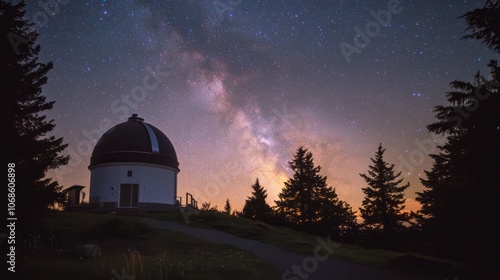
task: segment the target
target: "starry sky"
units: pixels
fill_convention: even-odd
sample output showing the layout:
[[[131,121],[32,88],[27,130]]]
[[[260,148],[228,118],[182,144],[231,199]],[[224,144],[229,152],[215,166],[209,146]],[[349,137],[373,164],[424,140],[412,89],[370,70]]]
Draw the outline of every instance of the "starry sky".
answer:
[[[136,113],[168,135],[176,149],[181,171],[178,178],[178,194],[192,193],[199,202],[209,201],[221,209],[227,197],[235,209],[241,209],[256,177],[269,192],[268,203],[273,205],[286,179],[292,175],[287,163],[300,145],[313,153],[315,164],[320,165],[329,185],[335,188],[339,196],[357,210],[363,198],[361,188],[366,185],[358,173],[366,173],[379,143],[386,148],[385,158],[412,184],[406,193],[408,210],[416,209],[415,192],[424,189],[418,179],[433,163],[427,155],[442,139],[428,134],[425,126],[434,121],[433,106],[446,103],[445,94],[452,80],[470,81],[477,70],[486,73],[486,64],[495,56],[477,41],[459,39],[465,34],[465,22],[457,17],[472,9],[481,7],[482,1],[426,1],[392,0],[362,1],[333,0],[261,1],[257,0],[71,1],[66,0],[57,5],[41,6],[35,1],[28,1],[26,18],[36,23],[41,47],[40,62],[54,61],[54,69],[48,74],[49,80],[43,91],[49,100],[56,100],[55,107],[46,114],[57,123],[53,135],[64,137],[71,159],[68,165],[48,174],[65,187],[77,184],[86,186],[87,200],[90,175],[88,167],[92,150],[99,137],[108,129]]]

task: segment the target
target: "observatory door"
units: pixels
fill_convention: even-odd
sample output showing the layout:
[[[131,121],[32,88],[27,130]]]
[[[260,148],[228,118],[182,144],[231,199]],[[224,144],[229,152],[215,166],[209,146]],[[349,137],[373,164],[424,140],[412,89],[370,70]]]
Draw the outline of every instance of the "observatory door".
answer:
[[[139,184],[121,184],[120,189],[120,206],[118,207],[138,207]]]

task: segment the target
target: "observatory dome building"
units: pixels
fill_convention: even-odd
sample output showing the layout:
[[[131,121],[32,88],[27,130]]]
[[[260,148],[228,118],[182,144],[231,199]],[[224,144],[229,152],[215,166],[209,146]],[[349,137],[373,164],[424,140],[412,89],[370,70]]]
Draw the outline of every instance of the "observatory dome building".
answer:
[[[149,210],[171,210],[176,205],[177,189],[177,175],[179,171],[176,152],[168,137],[157,128],[150,124],[145,123],[143,119],[134,114],[126,122],[116,125],[105,133],[97,143],[93,151],[89,168],[91,172],[89,204],[102,209],[128,209]]]

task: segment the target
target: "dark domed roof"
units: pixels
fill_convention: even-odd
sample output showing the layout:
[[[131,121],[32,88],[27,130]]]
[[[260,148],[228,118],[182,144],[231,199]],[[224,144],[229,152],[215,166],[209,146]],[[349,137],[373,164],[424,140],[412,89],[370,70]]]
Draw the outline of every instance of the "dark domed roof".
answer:
[[[105,163],[130,162],[150,163],[162,165],[174,168],[178,170],[178,164],[176,153],[172,144],[165,134],[155,127],[147,123],[143,122],[143,119],[134,114],[128,121],[117,125],[106,132],[97,143],[92,154],[91,161],[89,168],[91,169],[94,165]]]

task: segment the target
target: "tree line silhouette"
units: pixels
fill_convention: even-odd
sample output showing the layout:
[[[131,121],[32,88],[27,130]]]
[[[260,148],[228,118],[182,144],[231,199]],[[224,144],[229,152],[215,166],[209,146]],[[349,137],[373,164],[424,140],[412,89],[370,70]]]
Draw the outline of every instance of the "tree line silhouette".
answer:
[[[326,185],[327,177],[320,175],[321,167],[314,164],[313,154],[303,147],[299,147],[289,165],[294,173],[284,184],[285,185],[275,202],[276,206],[272,207],[266,202],[267,192],[260,184],[258,178],[253,186],[252,196],[248,197],[246,201],[240,216],[257,220],[291,227],[297,229],[324,235],[328,234],[340,240],[358,240],[363,236],[374,238],[379,235],[377,242],[388,239],[393,238],[395,234],[405,231],[408,227],[402,223],[409,222],[409,214],[402,212],[404,208],[404,191],[410,184],[400,185],[403,179],[398,179],[401,173],[395,174],[393,165],[389,165],[383,158],[384,150],[380,144],[378,150],[372,159],[373,165],[369,166],[368,175],[360,174],[365,180],[368,186],[362,189],[366,196],[359,210],[364,221],[360,224],[356,222],[356,213],[348,203],[339,199],[335,189]]]

